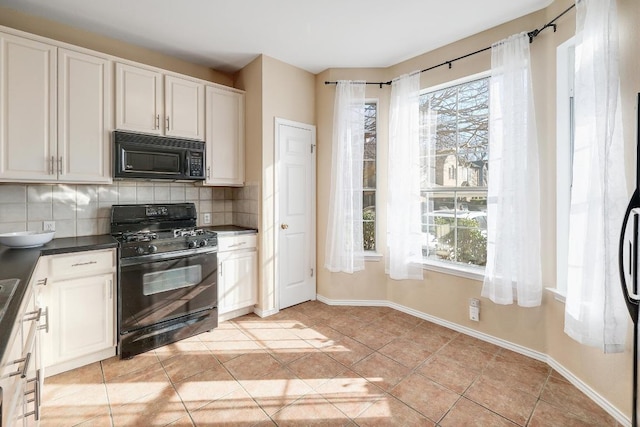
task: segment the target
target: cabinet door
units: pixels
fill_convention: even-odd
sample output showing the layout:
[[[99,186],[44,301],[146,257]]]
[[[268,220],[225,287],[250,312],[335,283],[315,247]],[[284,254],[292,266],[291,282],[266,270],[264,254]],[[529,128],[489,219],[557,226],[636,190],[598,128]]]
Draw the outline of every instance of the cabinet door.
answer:
[[[104,59],[64,49],[58,49],[58,98],[59,102],[58,147],[58,178],[65,181],[84,182],[110,182],[110,132],[112,128],[112,96],[111,91],[112,71],[112,63]]]
[[[171,136],[189,138],[193,139],[204,140],[205,128],[204,85],[188,80],[172,76],[165,76],[165,121],[164,126],[166,135]]]
[[[156,72],[128,65],[116,63],[116,128],[118,129],[157,134],[161,134],[163,128],[161,122],[163,118],[162,105],[162,75]]]
[[[244,132],[244,94],[208,86],[206,90],[206,144],[207,156],[206,161],[207,171],[205,185],[243,186],[244,182],[244,151],[245,147]]]
[[[45,367],[51,365],[115,346],[114,323],[114,288],[115,278],[114,273],[106,274],[76,279],[60,281],[53,281],[48,285],[51,299],[48,303],[52,351],[50,355],[45,354]]]
[[[56,48],[50,45],[10,35],[0,33],[0,178],[15,180],[28,180],[49,181],[56,180],[55,167],[54,163],[57,156],[56,145]]]
[[[219,267],[219,301],[218,310],[220,314],[254,305],[257,301],[257,251],[219,253],[220,258]]]

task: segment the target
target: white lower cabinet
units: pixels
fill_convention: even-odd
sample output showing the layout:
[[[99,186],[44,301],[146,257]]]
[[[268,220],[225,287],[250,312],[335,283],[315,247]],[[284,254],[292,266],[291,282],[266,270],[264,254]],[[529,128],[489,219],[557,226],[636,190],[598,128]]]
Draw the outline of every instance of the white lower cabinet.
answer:
[[[244,236],[228,236],[219,235],[218,272],[218,311],[220,320],[226,320],[252,311],[253,305],[257,303],[257,264],[256,235]]]
[[[46,285],[42,286],[41,301],[46,310],[47,324],[46,332],[43,336],[43,362],[47,376],[53,375],[110,357],[115,355],[116,342],[115,327],[116,293],[115,250],[91,251],[45,257],[47,269]]]
[[[42,383],[42,375],[40,359],[41,350],[39,337],[40,323],[42,313],[37,304],[39,289],[31,282],[28,287],[12,329],[10,342],[7,349],[5,349],[0,367],[0,388],[2,392],[0,410],[0,425],[9,427],[20,426],[33,426],[39,423]]]

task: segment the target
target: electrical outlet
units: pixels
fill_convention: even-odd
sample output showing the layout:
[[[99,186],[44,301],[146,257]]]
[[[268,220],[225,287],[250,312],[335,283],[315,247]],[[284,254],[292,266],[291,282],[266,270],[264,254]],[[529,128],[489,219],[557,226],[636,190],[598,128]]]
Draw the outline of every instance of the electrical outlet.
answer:
[[[55,231],[55,221],[43,221],[43,231]]]
[[[203,216],[203,223],[206,224],[211,224],[211,214],[209,213],[204,213]]]
[[[476,298],[470,298],[469,301],[469,306],[474,307],[480,307],[480,300]]]

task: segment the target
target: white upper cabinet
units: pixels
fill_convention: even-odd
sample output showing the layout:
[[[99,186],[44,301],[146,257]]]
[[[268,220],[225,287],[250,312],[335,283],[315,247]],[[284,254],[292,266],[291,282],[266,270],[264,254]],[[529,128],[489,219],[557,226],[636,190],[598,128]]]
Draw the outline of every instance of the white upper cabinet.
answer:
[[[158,134],[162,134],[161,120],[164,115],[162,108],[162,75],[158,72],[119,63],[116,63],[116,128],[118,129]]]
[[[35,41],[7,34],[0,33],[0,178],[15,180],[55,181],[57,177],[55,170],[57,159],[56,136],[56,47]]]
[[[0,33],[0,180],[8,181],[55,182],[111,182],[109,133],[112,129],[111,106],[112,63],[104,59],[60,48],[21,37]]]
[[[116,63],[116,129],[193,139],[204,140],[204,85],[194,81],[160,73],[155,71],[125,64]]]
[[[206,86],[206,159],[207,171],[204,185],[243,186],[245,177],[244,164],[245,139],[244,134],[244,93],[233,90],[228,90],[218,87]]]
[[[105,59],[64,49],[59,49],[58,56],[58,102],[58,176],[60,180],[79,182],[109,182],[111,173],[110,164],[110,135],[112,128],[112,63]]]
[[[204,140],[205,130],[205,111],[204,104],[205,94],[204,85],[188,80],[172,76],[165,76],[165,134],[169,136],[181,137]]]

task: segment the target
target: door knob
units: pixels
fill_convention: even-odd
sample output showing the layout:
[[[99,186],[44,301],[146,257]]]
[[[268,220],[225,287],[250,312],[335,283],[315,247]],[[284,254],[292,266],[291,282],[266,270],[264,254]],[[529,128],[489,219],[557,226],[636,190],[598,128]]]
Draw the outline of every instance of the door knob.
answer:
[[[288,224],[281,224],[281,229],[288,229]]]

